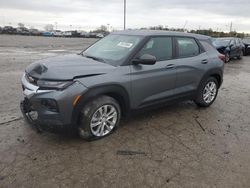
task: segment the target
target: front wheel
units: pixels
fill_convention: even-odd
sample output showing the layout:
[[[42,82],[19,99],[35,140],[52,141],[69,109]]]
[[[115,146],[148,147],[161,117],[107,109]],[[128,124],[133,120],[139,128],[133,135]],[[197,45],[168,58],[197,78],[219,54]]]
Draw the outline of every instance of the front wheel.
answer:
[[[91,101],[86,105],[84,107],[81,112],[79,129],[79,133],[80,137],[86,140],[93,140],[102,138],[112,133],[118,126],[120,121],[121,113],[120,107],[117,101],[111,97],[107,96],[101,96]]]
[[[200,88],[198,90],[197,96],[195,100],[195,102],[198,106],[203,107],[207,107],[211,105],[215,100],[217,96],[218,92],[218,87],[219,89],[218,81],[213,77],[209,77],[205,82],[201,84]]]
[[[244,52],[242,50],[239,55],[239,56],[236,57],[240,60],[241,59],[242,59]]]
[[[225,63],[229,63],[230,59],[230,55],[227,51],[227,53],[225,53]]]

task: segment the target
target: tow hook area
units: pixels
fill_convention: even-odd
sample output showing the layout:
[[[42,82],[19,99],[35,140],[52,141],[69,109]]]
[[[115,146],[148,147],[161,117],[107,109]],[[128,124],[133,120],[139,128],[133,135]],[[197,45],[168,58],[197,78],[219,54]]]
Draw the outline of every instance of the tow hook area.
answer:
[[[21,110],[26,121],[39,133],[43,132],[42,131],[42,129],[41,129],[37,120],[38,120],[38,112],[33,109],[31,104],[29,100],[26,97],[22,102],[21,100],[20,106]]]

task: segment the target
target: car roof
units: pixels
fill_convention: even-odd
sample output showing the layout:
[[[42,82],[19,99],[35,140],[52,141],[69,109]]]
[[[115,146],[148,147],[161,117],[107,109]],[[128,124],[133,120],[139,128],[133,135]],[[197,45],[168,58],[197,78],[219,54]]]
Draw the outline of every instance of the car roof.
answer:
[[[214,39],[224,40],[228,40],[237,39],[234,37],[218,37],[220,38],[216,38]]]
[[[135,36],[168,36],[178,36],[182,37],[184,36],[189,37],[193,37],[200,40],[204,40],[211,39],[211,37],[203,35],[197,34],[188,33],[182,32],[172,31],[154,30],[124,30],[126,31],[121,31],[113,32],[112,34],[128,35]]]

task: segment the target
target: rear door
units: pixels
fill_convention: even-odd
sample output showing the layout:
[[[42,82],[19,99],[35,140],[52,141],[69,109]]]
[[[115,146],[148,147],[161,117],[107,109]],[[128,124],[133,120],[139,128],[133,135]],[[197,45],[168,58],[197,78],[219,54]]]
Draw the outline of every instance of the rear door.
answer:
[[[177,59],[176,65],[177,75],[176,86],[175,93],[181,95],[191,94],[196,91],[200,82],[200,81],[204,74],[207,68],[207,64],[209,63],[209,60],[207,55],[203,48],[196,40],[196,39],[188,37],[176,37],[175,39],[176,43]]]
[[[152,37],[148,40],[144,46],[135,57],[136,58],[140,57],[145,54],[149,54],[156,57],[157,61],[154,65],[141,65],[143,64],[135,65],[131,64],[131,74],[132,106],[134,108],[138,108],[156,103],[169,97],[174,95],[174,91],[175,87],[176,77],[175,60],[173,60],[173,44],[172,37],[163,36],[161,37]]]

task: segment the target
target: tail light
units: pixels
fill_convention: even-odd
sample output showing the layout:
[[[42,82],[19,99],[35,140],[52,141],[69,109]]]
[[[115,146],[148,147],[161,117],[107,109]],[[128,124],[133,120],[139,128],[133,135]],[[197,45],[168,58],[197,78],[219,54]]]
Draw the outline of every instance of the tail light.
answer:
[[[225,55],[221,54],[218,55],[219,59],[221,59],[224,63],[225,61]]]

